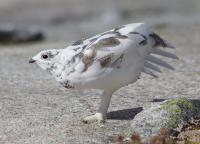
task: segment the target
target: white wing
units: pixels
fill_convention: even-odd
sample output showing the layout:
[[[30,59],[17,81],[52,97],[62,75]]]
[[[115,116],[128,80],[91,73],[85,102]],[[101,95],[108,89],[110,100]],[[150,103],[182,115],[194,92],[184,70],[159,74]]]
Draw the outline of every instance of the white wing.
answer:
[[[76,41],[75,43],[63,50],[61,56],[61,60],[65,65],[65,70],[66,78],[75,84],[77,88],[89,88],[104,89],[113,83],[118,83],[118,86],[112,86],[118,88],[130,83],[136,82],[142,71],[143,72],[152,76],[157,77],[150,69],[161,73],[160,69],[153,64],[155,64],[174,70],[174,68],[165,62],[151,55],[151,53],[175,59],[178,59],[178,57],[174,55],[157,48],[158,47],[167,47],[176,49],[176,47],[168,43],[152,31],[147,28],[146,24],[142,23],[131,24],[122,26],[92,37]],[[105,87],[101,87],[106,83],[107,83]]]
[[[127,84],[135,82],[138,78],[142,72],[143,72],[152,76],[157,77],[150,69],[161,73],[160,69],[153,64],[155,64],[174,70],[174,68],[165,62],[151,55],[151,53],[175,59],[178,59],[178,57],[174,55],[157,48],[158,47],[167,47],[171,48],[176,49],[176,47],[168,43],[152,31],[147,28],[146,24],[142,23],[136,23],[134,24],[124,25],[106,32],[94,36],[89,38],[82,39],[77,41],[62,51],[60,60],[64,65],[64,72],[63,76],[70,81],[72,85],[78,89],[92,88],[97,89],[107,89],[108,87],[114,89],[119,88]]]
[[[99,61],[103,68],[116,65],[114,66],[118,67],[123,66],[128,66],[132,64],[132,63],[141,59],[145,59],[144,65],[145,67],[156,71],[161,72],[157,67],[152,64],[147,62],[148,61],[170,69],[174,70],[174,68],[165,62],[148,54],[152,53],[164,56],[175,59],[178,59],[178,57],[172,54],[156,48],[160,46],[172,48],[177,48],[168,43],[157,35],[147,28],[146,24],[141,23],[131,24],[122,26],[112,30],[106,32],[91,38],[92,40],[87,46],[84,50],[84,54],[83,61],[86,67],[85,71],[91,66],[94,61]],[[145,68],[141,68],[142,72],[155,76],[149,69],[148,72]]]

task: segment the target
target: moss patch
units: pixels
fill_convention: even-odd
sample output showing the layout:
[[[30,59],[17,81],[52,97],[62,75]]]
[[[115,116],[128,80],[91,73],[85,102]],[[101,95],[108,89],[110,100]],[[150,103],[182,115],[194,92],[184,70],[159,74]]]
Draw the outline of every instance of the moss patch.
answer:
[[[192,103],[183,98],[179,99],[172,99],[171,101],[167,101],[167,102],[162,104],[163,106],[163,107],[155,109],[154,111],[167,110],[167,113],[164,113],[162,116],[166,118],[170,118],[169,122],[170,126],[174,127],[181,122],[180,119],[180,117],[184,117],[184,116],[186,113],[186,111],[181,109],[179,105],[178,104],[178,103],[182,105],[184,106],[182,107],[189,109],[191,111],[195,109],[198,110],[198,108]],[[165,120],[164,118],[163,120]]]
[[[128,127],[125,131],[126,134],[125,137],[126,138],[130,137],[132,133],[130,127]]]

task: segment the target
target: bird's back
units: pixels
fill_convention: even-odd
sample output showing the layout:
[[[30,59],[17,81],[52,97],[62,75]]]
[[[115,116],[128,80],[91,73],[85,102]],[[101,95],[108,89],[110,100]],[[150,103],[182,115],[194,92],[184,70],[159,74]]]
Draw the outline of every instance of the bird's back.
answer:
[[[157,67],[152,64],[153,63],[163,66],[170,69],[174,69],[170,65],[150,55],[152,53],[157,54],[176,59],[179,59],[174,55],[166,52],[160,49],[157,49],[157,47],[164,47],[175,48],[174,46],[168,43],[152,31],[147,28],[146,24],[142,23],[136,23],[134,24],[125,25],[119,27],[95,36],[77,41],[73,44],[62,51],[61,58],[61,63],[64,63],[65,69],[61,75],[62,77],[61,82],[68,81],[72,85],[74,89],[113,89],[117,89],[123,86],[136,81],[142,72],[149,74],[156,77],[149,69],[161,72]],[[152,62],[150,64],[148,61]]]

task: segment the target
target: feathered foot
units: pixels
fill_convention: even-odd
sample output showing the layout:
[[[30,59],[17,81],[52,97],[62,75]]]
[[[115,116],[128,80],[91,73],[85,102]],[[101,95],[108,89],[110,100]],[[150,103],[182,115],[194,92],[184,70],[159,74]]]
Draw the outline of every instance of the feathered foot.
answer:
[[[105,90],[101,96],[101,103],[99,108],[96,114],[91,116],[89,116],[83,119],[83,122],[88,124],[91,123],[97,122],[100,123],[104,123],[106,118],[107,118],[107,111],[109,106],[110,100],[114,91],[110,92],[107,92]]]
[[[104,123],[106,118],[104,117],[103,116],[101,113],[97,113],[94,115],[85,117],[83,120],[84,123],[88,124],[96,122],[100,123]]]

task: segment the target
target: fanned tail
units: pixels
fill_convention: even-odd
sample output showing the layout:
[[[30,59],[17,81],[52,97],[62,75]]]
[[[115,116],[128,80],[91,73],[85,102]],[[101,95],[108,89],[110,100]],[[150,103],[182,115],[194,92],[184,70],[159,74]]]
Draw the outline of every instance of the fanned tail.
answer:
[[[154,73],[149,70],[150,69],[160,73],[161,73],[161,70],[157,67],[152,64],[156,64],[169,69],[174,70],[175,70],[172,66],[162,60],[151,55],[147,55],[145,59],[144,66],[141,70],[145,73],[157,78],[157,77]],[[170,58],[179,60],[179,58],[175,55],[165,51],[157,48],[157,47],[161,47],[166,48],[178,49],[177,47],[171,44],[166,42],[167,41],[161,38],[160,37],[160,36],[154,33],[153,33],[148,36],[152,37],[155,41],[155,43],[153,47],[156,47],[156,49],[151,53],[158,55]],[[148,67],[149,69],[147,69]],[[149,63],[150,62],[152,63]]]

